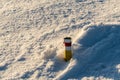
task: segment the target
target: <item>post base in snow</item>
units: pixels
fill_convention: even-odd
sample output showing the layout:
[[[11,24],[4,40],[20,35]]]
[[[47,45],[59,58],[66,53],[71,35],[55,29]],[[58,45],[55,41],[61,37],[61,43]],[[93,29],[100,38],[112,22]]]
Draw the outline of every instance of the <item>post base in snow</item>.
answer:
[[[65,53],[64,59],[66,62],[70,60],[72,57],[72,53],[67,54],[69,53]]]
[[[70,61],[70,59],[68,59],[64,58],[65,63],[66,62]]]
[[[68,51],[66,50],[64,54],[64,59],[65,61],[69,61],[72,57],[72,51]]]
[[[66,62],[70,60],[72,57],[68,57],[63,59],[65,60],[63,61],[67,61]]]

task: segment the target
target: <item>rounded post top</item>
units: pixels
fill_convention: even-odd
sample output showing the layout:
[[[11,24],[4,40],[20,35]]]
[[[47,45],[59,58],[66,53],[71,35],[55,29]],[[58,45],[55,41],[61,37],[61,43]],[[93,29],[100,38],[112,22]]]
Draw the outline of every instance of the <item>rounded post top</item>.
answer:
[[[63,39],[71,39],[71,37],[66,37]]]
[[[71,43],[71,37],[65,37],[64,39],[64,43]]]

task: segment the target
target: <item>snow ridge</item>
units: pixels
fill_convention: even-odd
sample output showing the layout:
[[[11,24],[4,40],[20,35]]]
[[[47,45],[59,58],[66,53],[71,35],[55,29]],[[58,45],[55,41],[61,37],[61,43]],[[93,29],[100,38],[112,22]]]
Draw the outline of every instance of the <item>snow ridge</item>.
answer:
[[[24,79],[31,80],[65,80],[70,79],[93,80],[119,80],[120,76],[119,72],[120,72],[119,62],[120,58],[119,54],[120,52],[119,47],[120,49],[120,30],[119,26],[120,22],[120,14],[119,16],[120,8],[119,1],[113,0],[70,0],[72,1],[64,0],[50,0],[52,1],[46,0],[10,0],[12,1],[5,0],[1,0],[0,7],[0,80],[26,80]],[[72,39],[73,49],[73,58],[68,62],[64,62],[63,57],[64,51],[63,38],[69,35]]]

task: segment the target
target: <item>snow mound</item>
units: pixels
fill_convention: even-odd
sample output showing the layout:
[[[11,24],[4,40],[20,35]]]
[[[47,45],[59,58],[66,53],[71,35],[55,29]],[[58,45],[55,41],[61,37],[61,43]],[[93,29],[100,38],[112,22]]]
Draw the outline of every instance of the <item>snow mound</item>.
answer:
[[[10,0],[1,0],[0,5],[0,80],[57,80],[78,79],[82,80],[91,79],[99,79],[97,80],[104,79],[113,79],[118,80],[120,75],[120,57],[119,52],[120,54],[120,26],[120,1],[110,0],[70,0],[72,1],[66,0]],[[63,39],[68,36],[72,38],[72,43],[73,57],[70,61],[66,62],[63,59],[64,50]],[[115,22],[115,24],[112,23]]]
[[[73,66],[72,69],[67,72],[60,77],[61,80],[66,79],[82,79],[83,77],[83,80],[88,78],[84,78],[87,77],[89,78],[87,79],[92,79],[90,78],[96,79],[100,79],[102,77],[106,79],[116,79],[120,78],[119,71],[119,67],[118,67],[120,63],[119,64],[120,56],[120,49],[119,51],[120,45],[120,25],[118,24],[111,24],[113,25],[107,24],[101,24],[99,25],[89,26],[85,28],[84,29],[85,33],[80,37],[77,40],[77,44],[81,45],[75,50],[74,54],[74,58],[76,61],[76,65]],[[70,67],[69,65],[68,67]],[[116,67],[117,65],[117,69]],[[95,77],[92,77],[93,76]]]

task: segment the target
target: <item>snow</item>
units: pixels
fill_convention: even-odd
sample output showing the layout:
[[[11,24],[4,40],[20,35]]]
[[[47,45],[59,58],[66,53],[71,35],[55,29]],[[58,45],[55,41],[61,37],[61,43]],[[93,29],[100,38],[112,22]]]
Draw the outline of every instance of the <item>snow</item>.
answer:
[[[5,0],[1,0],[0,5],[0,80],[119,80],[120,78],[120,49],[119,51],[120,45],[120,5],[120,1],[118,0],[60,0]],[[63,58],[64,52],[64,48],[63,39],[68,36],[72,38],[72,47],[73,57],[69,62],[65,62]]]

